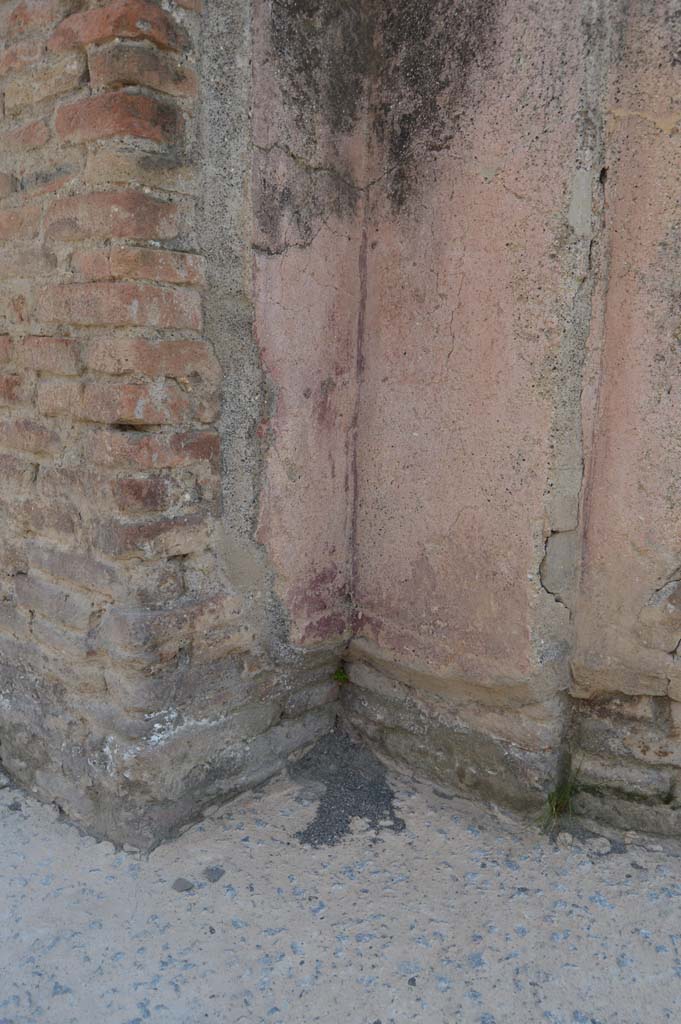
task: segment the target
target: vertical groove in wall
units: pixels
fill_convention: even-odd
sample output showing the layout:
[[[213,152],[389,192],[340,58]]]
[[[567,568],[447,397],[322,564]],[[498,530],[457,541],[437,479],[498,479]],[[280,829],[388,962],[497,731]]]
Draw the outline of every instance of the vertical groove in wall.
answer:
[[[591,290],[592,300],[592,312],[580,402],[582,413],[582,452],[583,472],[580,490],[580,537],[584,545],[588,523],[591,493],[593,486],[593,467],[594,442],[600,416],[604,371],[604,336],[608,304],[608,287],[610,263],[610,242],[606,217],[606,195],[608,168],[605,134],[605,109],[608,103],[609,82],[614,46],[615,25],[626,18],[626,4],[616,4],[617,12],[592,0],[593,21],[599,16],[603,19],[605,39],[601,50],[589,60],[593,76],[598,76],[597,100],[599,109],[599,144],[595,169],[594,189],[596,193],[594,204],[598,218],[590,255],[590,268],[594,282]]]
[[[605,251],[603,174],[604,162],[604,103],[607,91],[611,31],[610,12],[591,0],[585,0],[582,19],[582,72],[578,116],[578,137],[567,216],[568,235],[566,270],[575,282],[574,293],[567,301],[565,324],[554,377],[555,409],[551,431],[553,454],[547,503],[547,517],[543,556],[539,569],[539,580],[544,591],[565,609],[562,625],[557,620],[556,628],[565,651],[559,685],[564,690],[570,685],[569,666],[574,640],[574,615],[580,572],[583,527],[582,513],[587,482],[585,462],[585,391],[588,376],[594,373],[593,350],[600,347],[607,256]]]
[[[352,631],[354,635],[359,624],[358,618],[359,612],[355,605],[356,586],[358,570],[358,552],[356,540],[357,521],[359,502],[358,461],[358,432],[361,396],[361,386],[364,364],[364,350],[366,325],[368,225],[369,201],[366,192],[362,198],[363,209],[362,214],[363,218],[361,244],[358,256],[358,270],[360,286],[360,298],[357,316],[355,367],[355,400],[349,442],[350,446],[351,474],[350,519],[350,596],[352,604]]]

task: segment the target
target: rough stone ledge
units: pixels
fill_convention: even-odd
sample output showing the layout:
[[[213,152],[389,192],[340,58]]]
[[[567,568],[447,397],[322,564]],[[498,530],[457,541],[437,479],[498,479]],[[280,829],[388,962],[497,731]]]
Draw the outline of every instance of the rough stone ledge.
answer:
[[[0,762],[13,779],[42,800],[55,803],[69,820],[99,838],[147,851],[195,820],[207,809],[265,781],[334,727],[338,712],[335,687],[321,682],[300,693],[281,692],[279,700],[257,701],[220,716],[197,720],[180,715],[176,724],[170,717],[159,730],[150,722],[146,733],[135,737],[106,736],[95,721],[85,717],[77,699],[70,701],[61,687],[47,683],[25,662],[18,658],[0,663],[0,696],[4,711],[0,732]]]
[[[341,687],[341,718],[352,732],[366,741],[379,756],[428,778],[458,794],[480,797],[525,812],[539,812],[564,767],[561,747],[529,749],[479,730],[458,715],[458,706],[442,696],[423,695],[407,685],[388,678],[360,663],[353,663],[349,668],[352,685]]]

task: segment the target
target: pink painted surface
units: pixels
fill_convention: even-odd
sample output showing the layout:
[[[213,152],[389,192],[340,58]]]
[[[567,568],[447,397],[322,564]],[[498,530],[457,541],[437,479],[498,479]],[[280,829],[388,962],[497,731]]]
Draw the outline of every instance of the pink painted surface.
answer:
[[[257,539],[265,546],[274,574],[275,591],[288,617],[291,641],[297,645],[342,644],[348,635],[351,619],[350,583],[354,421],[356,406],[355,352],[360,288],[358,264],[364,198],[352,182],[361,178],[365,153],[363,125],[346,134],[333,133],[320,111],[306,110],[302,124],[287,102],[282,74],[272,57],[269,6],[262,0],[256,4],[254,23],[254,156],[253,183],[255,219],[254,292],[255,334],[270,395],[270,410],[259,426],[265,448]]]
[[[556,714],[555,696],[568,687],[572,653],[578,696],[610,689],[665,693],[677,670],[654,594],[680,572],[677,384],[679,350],[674,269],[681,241],[677,209],[679,182],[678,90],[670,54],[670,25],[656,11],[592,18],[579,0],[556,6],[516,0],[501,6],[481,59],[470,66],[463,96],[446,99],[456,114],[446,146],[419,139],[414,179],[403,208],[393,208],[383,178],[385,156],[362,121],[346,134],[333,132],[315,107],[307,121],[294,117],[269,52],[267,4],[257,4],[254,68],[255,332],[271,400],[259,430],[265,442],[258,538],[265,548],[295,644],[342,643],[353,634],[356,654],[397,666],[402,679],[456,696],[466,689],[518,692],[518,702]],[[560,572],[548,563],[551,540],[561,534],[570,539],[568,574],[583,567],[578,598],[551,589]]]
[[[582,585],[577,607],[576,694],[583,697],[602,691],[663,694],[681,683],[680,663],[671,653],[681,638],[681,617],[667,601],[657,602],[654,594],[670,580],[681,577],[681,474],[680,467],[681,407],[679,385],[681,365],[679,286],[681,163],[681,75],[674,56],[673,24],[652,10],[633,14],[627,23],[620,63],[612,68],[608,102],[608,164],[606,221],[610,258],[603,338],[598,348],[597,387],[585,391],[585,422],[594,428],[588,438],[588,485],[585,492]]]
[[[350,498],[351,470],[350,431],[355,402],[354,361],[358,277],[355,246],[344,242],[345,255],[338,250],[342,232],[324,228],[311,248],[293,249],[279,257],[257,255],[255,274],[255,302],[262,315],[257,319],[257,337],[265,370],[274,393],[272,420],[261,425],[269,437],[258,539],[266,543],[277,572],[277,589],[290,615],[294,642],[309,644],[344,635],[349,627]]]
[[[472,79],[461,126],[446,152],[423,155],[416,194],[396,216],[380,198],[372,209],[368,267],[368,299],[360,396],[356,598],[360,615],[357,632],[399,661],[422,665],[446,681],[517,682],[536,673],[540,651],[536,634],[543,607],[556,604],[541,589],[537,575],[549,526],[546,504],[553,459],[551,428],[555,404],[561,401],[550,367],[563,341],[575,286],[569,251],[571,236],[566,222],[576,164],[579,37],[569,29],[570,11],[556,16],[548,32],[541,15],[516,2],[505,8],[486,76]],[[560,101],[546,102],[548,83],[562,78]]]

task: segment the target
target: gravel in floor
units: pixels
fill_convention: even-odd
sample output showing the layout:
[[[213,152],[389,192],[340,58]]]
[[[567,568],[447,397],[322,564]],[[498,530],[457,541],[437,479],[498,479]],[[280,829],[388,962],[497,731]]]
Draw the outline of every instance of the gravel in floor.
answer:
[[[681,862],[676,848],[630,834],[618,840],[567,831],[552,840],[531,823],[445,794],[403,776],[388,773],[369,756],[339,738],[329,740],[285,777],[238,799],[144,857],[82,835],[50,809],[9,786],[0,792],[0,1024],[315,1024],[541,1024],[658,1024],[681,1021]]]

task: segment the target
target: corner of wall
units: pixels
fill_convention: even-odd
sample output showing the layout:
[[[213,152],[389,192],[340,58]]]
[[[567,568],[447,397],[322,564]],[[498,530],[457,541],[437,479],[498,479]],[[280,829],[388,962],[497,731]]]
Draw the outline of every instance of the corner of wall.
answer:
[[[113,0],[100,6],[62,0],[36,5],[25,1],[2,4],[0,70],[5,115],[0,126],[0,262],[3,270],[0,399],[4,521],[0,614],[2,700],[0,757],[15,778],[97,833],[146,848],[209,802],[267,776],[294,750],[329,728],[334,716],[329,660],[319,656],[301,669],[294,652],[275,670],[236,567],[229,563],[223,519],[222,409],[225,342],[207,284],[226,270],[227,254],[205,248],[200,225],[203,189],[200,78],[201,3],[184,0],[163,7],[148,0]],[[249,52],[241,49],[241,78],[248,78]],[[249,197],[241,195],[232,210],[238,218]],[[242,238],[243,224],[229,227]]]

